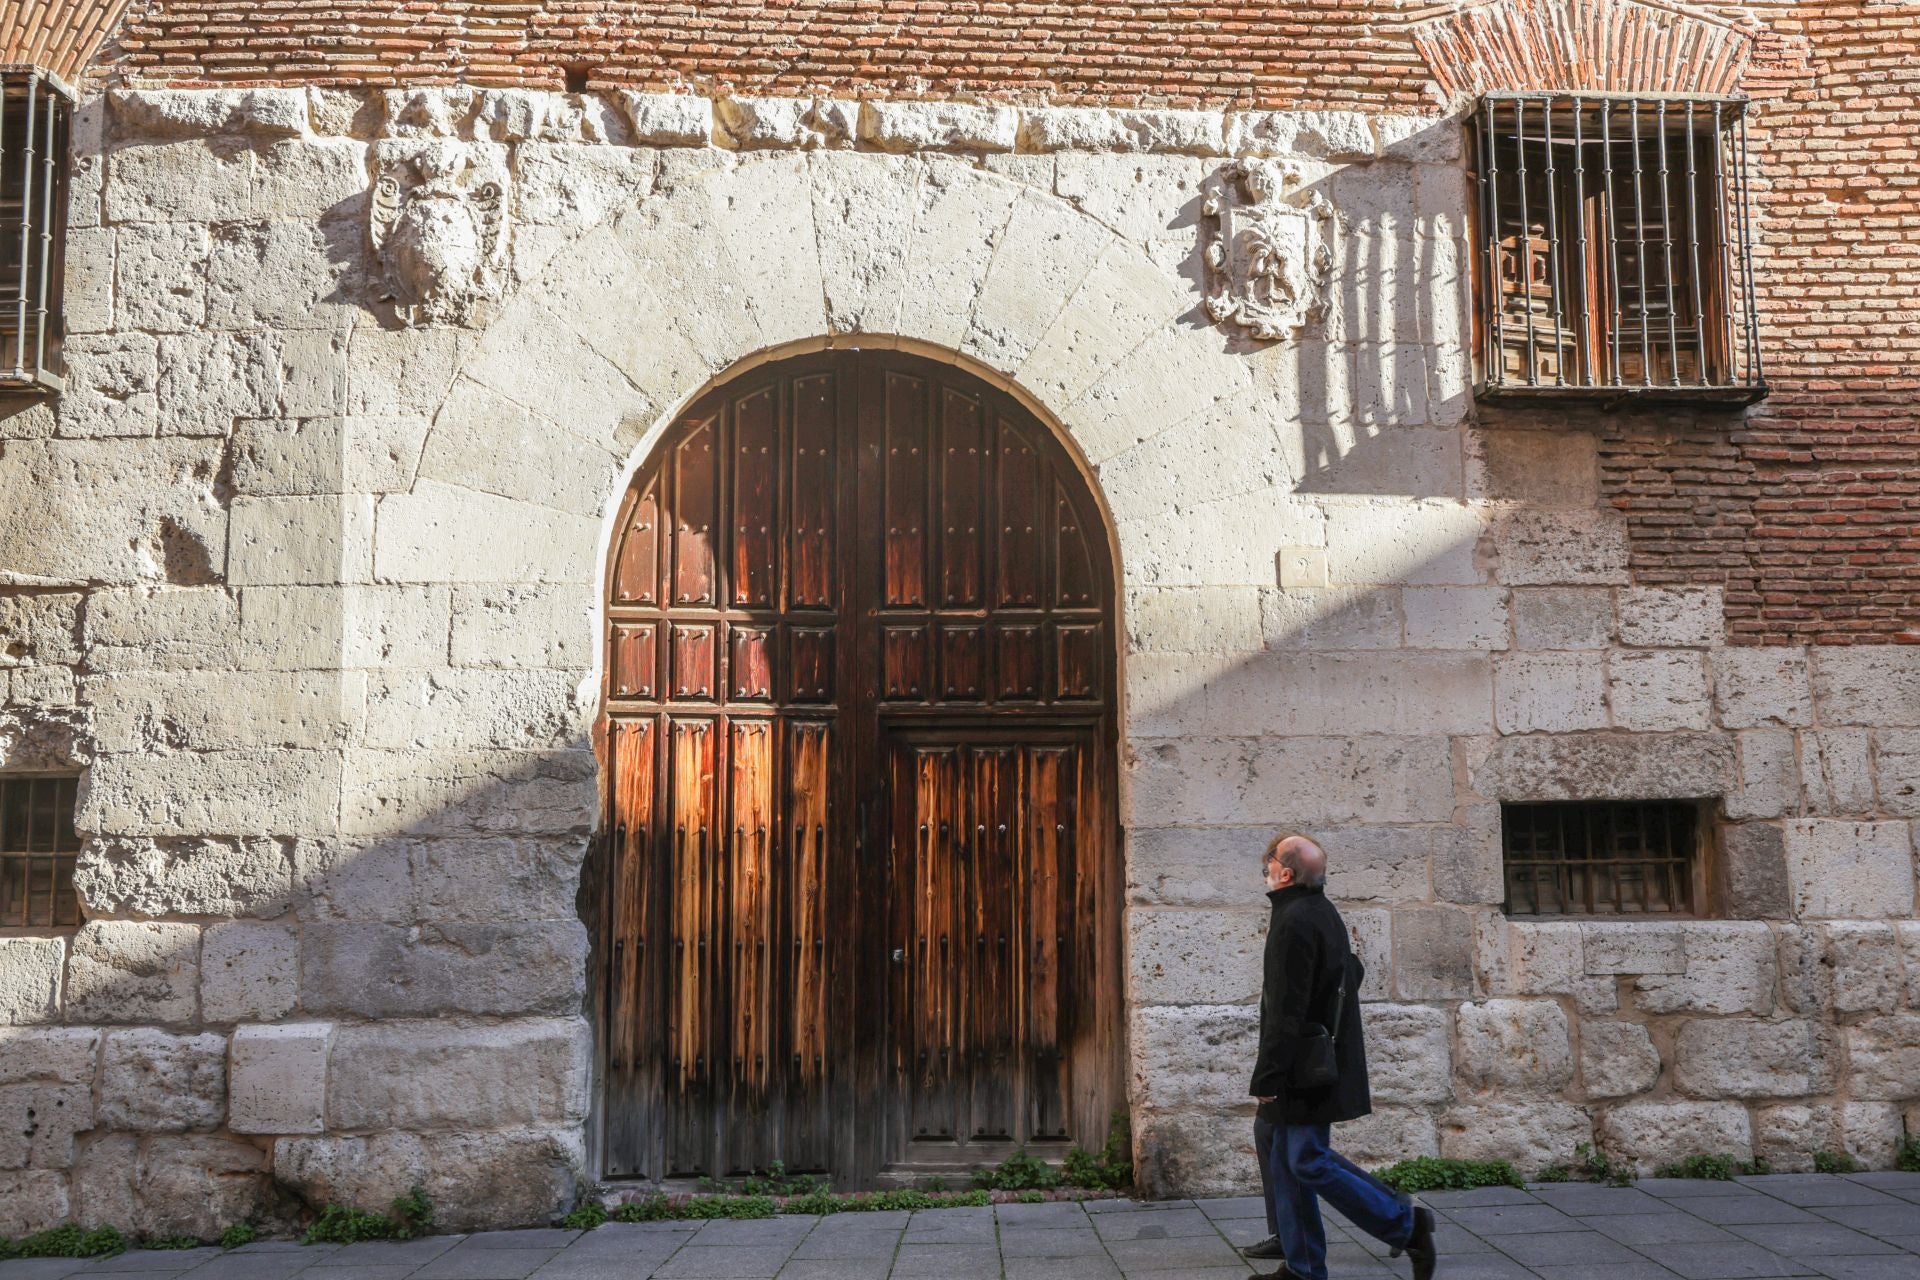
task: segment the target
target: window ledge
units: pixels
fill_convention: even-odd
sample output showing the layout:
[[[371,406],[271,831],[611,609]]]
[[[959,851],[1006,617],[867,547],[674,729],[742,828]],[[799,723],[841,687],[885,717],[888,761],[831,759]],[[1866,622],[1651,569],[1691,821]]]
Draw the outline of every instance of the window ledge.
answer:
[[[1735,408],[1754,404],[1766,397],[1770,389],[1764,384],[1744,386],[1594,386],[1520,385],[1484,385],[1476,390],[1476,400],[1487,403],[1568,402],[1599,405],[1607,409],[1625,404],[1658,404],[1681,403]]]

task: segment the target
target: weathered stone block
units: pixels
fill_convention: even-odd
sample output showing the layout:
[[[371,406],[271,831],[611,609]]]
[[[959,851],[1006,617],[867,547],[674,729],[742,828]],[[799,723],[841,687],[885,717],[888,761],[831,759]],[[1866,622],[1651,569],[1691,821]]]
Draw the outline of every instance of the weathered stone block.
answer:
[[[448,1207],[435,1216],[447,1229],[471,1231],[509,1225],[531,1227],[547,1225],[573,1201],[586,1168],[581,1130],[577,1124],[552,1130],[513,1130],[466,1134],[428,1134],[421,1143],[428,1167],[422,1186],[431,1202]]]
[[[335,751],[245,750],[104,757],[96,762],[81,803],[80,827],[110,835],[280,834],[328,830],[336,823],[340,799],[341,758]]]
[[[61,937],[0,937],[0,1025],[18,1025],[47,1023],[59,1020],[62,975],[66,957],[66,940]]]
[[[1850,822],[1841,820],[1811,819],[1788,822],[1784,828],[1786,857],[1793,886],[1796,911],[1802,918],[1869,918],[1906,917],[1914,914],[1915,881],[1912,830],[1907,822]]]
[[[654,188],[659,156],[651,150],[561,143],[528,142],[516,147],[514,164],[517,183],[515,216],[529,226],[552,226],[575,229],[591,226],[639,204]]]
[[[262,1219],[274,1204],[273,1190],[266,1175],[268,1160],[265,1150],[247,1141],[215,1136],[154,1135],[145,1140],[138,1166],[134,1230],[149,1236],[189,1235],[199,1239],[216,1239],[229,1224]]]
[[[1634,981],[1638,1006],[1649,1013],[1685,1012],[1722,1014],[1749,1013],[1764,1015],[1772,1011],[1777,968],[1774,939],[1767,925],[1759,922],[1690,922],[1684,925],[1686,964],[1685,974],[1641,976]]]
[[[188,838],[108,838],[89,841],[77,861],[76,887],[88,909],[99,914],[156,916],[191,915],[272,917],[285,911],[291,901],[293,868],[286,842],[272,839]]]
[[[1594,1125],[1585,1108],[1563,1102],[1543,1101],[1453,1107],[1442,1113],[1439,1123],[1440,1149],[1444,1157],[1459,1159],[1505,1159],[1529,1174],[1551,1165],[1571,1163],[1576,1145],[1593,1140]]]
[[[740,149],[779,148],[807,148],[850,145],[853,139],[858,110],[857,104],[811,99],[768,97],[731,97],[714,102],[713,107],[717,128]]]
[[[1223,154],[1225,143],[1221,114],[1207,111],[1050,107],[1027,109],[1021,113],[1023,149],[1041,153],[1059,151],[1096,152],[1169,152],[1204,156]]]
[[[67,385],[60,402],[58,435],[83,438],[151,436],[157,428],[158,341],[151,335],[138,332],[95,335],[76,335],[68,339],[63,348],[68,364]]]
[[[1208,733],[1305,735],[1388,734],[1414,738],[1426,735],[1483,733],[1492,728],[1492,672],[1486,655],[1469,653],[1395,653],[1301,654],[1277,651],[1248,657],[1227,667],[1207,686],[1205,699]]]
[[[917,204],[918,163],[907,158],[854,153],[821,153],[810,157],[813,216],[829,329],[833,332],[894,332],[902,292],[907,286],[905,250]]]
[[[1616,727],[1642,731],[1704,730],[1709,727],[1711,716],[1705,655],[1693,652],[1657,651],[1616,651],[1608,657],[1608,696]]]
[[[1364,973],[1359,995],[1364,1002],[1375,1002],[1390,998],[1393,972],[1392,955],[1392,912],[1384,908],[1343,910],[1353,952],[1362,965]]]
[[[689,94],[622,91],[616,96],[626,111],[635,142],[644,146],[702,146],[710,143],[713,127],[713,103],[706,98]]]
[[[1604,1150],[1640,1174],[1650,1174],[1657,1166],[1697,1154],[1718,1154],[1746,1160],[1752,1155],[1752,1135],[1748,1110],[1739,1103],[1642,1102],[1611,1108],[1599,1117],[1599,1130]]]
[[[1144,1101],[1149,1108],[1192,1106],[1244,1107],[1258,1046],[1258,1009],[1252,1005],[1195,1005],[1138,1007],[1133,1013],[1133,1075],[1145,1087]],[[1375,1022],[1370,1009],[1368,1028],[1371,1067]]]
[[[273,1144],[272,1173],[276,1182],[308,1205],[332,1203],[383,1213],[395,1198],[423,1183],[426,1175],[426,1151],[419,1135],[399,1132],[382,1132],[364,1136],[308,1137],[282,1137]]]
[[[1844,1029],[1851,1069],[1850,1086],[1852,1097],[1864,1101],[1908,1101],[1920,1096],[1920,1015],[1900,1014],[1869,1019]]]
[[[239,90],[114,89],[108,96],[115,139],[138,138],[149,140],[204,137],[222,134],[297,137],[306,131],[309,121],[305,95],[299,88],[255,88]]]
[[[298,941],[293,926],[235,921],[210,925],[204,937],[201,964],[201,1018],[212,1024],[247,1020],[274,1020],[285,1016],[295,1007],[298,985]]]
[[[1505,650],[1509,643],[1507,592],[1497,587],[1409,587],[1400,592],[1409,648]]]
[[[1131,914],[1129,956],[1132,995],[1141,1005],[1244,1003],[1258,999],[1261,981],[1260,960],[1268,923],[1267,914],[1251,906],[1242,911],[1142,910]]]
[[[1598,587],[1541,587],[1515,589],[1511,594],[1515,638],[1519,647],[1528,650],[1601,649],[1612,643],[1615,626],[1613,591]]]
[[[1813,690],[1820,721],[1827,726],[1857,726],[1887,728],[1920,726],[1920,652],[1909,646],[1861,646],[1814,649],[1813,653]]]
[[[483,1015],[564,1014],[576,1011],[585,989],[586,936],[582,924],[575,920],[500,924],[449,924],[408,928],[389,924],[308,923],[301,933],[301,1008],[314,1014],[357,1014],[370,1017],[433,1016],[459,1012]]]
[[[372,496],[323,496],[234,499],[227,567],[227,580],[238,585],[269,584],[326,584],[369,581],[373,567],[374,503]]]
[[[1623,733],[1585,733],[1504,738],[1469,747],[1468,763],[1473,790],[1482,796],[1503,801],[1694,798],[1724,794],[1733,786],[1733,750],[1724,735],[1679,733],[1649,736]]]
[[[157,347],[156,408],[160,434],[188,436],[226,436],[237,418],[270,416],[281,410],[286,386],[282,361],[283,347],[291,347],[294,339],[259,333],[223,334],[199,332],[162,336]]]
[[[1494,999],[1479,1004],[1465,1003],[1459,1009],[1460,1078],[1472,1089],[1532,1089],[1558,1091],[1573,1078],[1573,1061],[1568,1020],[1559,1005],[1551,1001]]]
[[[1474,429],[1468,433],[1467,492],[1469,499],[1557,507],[1593,507],[1600,496],[1600,475],[1596,437],[1587,432]]]
[[[1376,143],[1366,114],[1350,111],[1242,111],[1227,114],[1227,148],[1231,155],[1302,155],[1331,160],[1368,160],[1376,154]]]
[[[145,1028],[110,1031],[103,1042],[98,1122],[102,1128],[148,1132],[210,1131],[221,1126],[226,1111],[226,1037],[216,1034],[180,1036]]]
[[[104,753],[135,753],[171,750],[211,751],[271,747],[306,749],[339,745],[359,726],[364,675],[315,671],[292,674],[188,673],[129,673],[87,678],[81,685],[88,701],[95,709],[96,740]]]
[[[1495,722],[1501,734],[1562,733],[1580,730],[1604,729],[1608,726],[1606,668],[1601,655],[1581,653],[1526,654],[1510,652],[1495,659]]]
[[[1027,192],[1012,203],[1012,213],[982,278],[962,348],[999,369],[1017,369],[1030,355],[1108,243],[1112,233],[1090,218],[1063,215],[1054,198]]]
[[[451,609],[451,659],[455,666],[489,666],[525,669],[546,667],[583,671],[591,664],[596,611],[591,592],[580,585],[514,586],[461,586],[453,591]]]
[[[1681,925],[1648,921],[1587,923],[1580,925],[1582,966],[1585,973],[1598,975],[1643,974],[1683,974],[1686,970],[1685,934]]]
[[[1136,652],[1200,653],[1251,652],[1262,648],[1262,594],[1257,588],[1249,587],[1206,587],[1136,588],[1128,592],[1125,614],[1129,650]]]
[[[1743,1019],[1690,1019],[1682,1025],[1675,1046],[1675,1085],[1684,1092],[1703,1098],[1754,1097],[1797,1097],[1831,1090],[1835,1073],[1832,1048],[1816,1025],[1806,1021],[1761,1022]]]
[[[422,479],[409,493],[386,496],[378,504],[374,564],[374,573],[383,582],[592,582],[598,520]]]
[[[43,1082],[0,1085],[0,1170],[69,1168],[74,1161],[75,1135],[94,1127],[92,1082],[88,1080],[64,1085]]]
[[[1920,922],[1901,922],[1895,926],[1904,959],[1906,979],[1906,1002],[1910,1006],[1920,1010]]]
[[[1369,1115],[1334,1125],[1333,1145],[1347,1158],[1364,1167],[1379,1167],[1414,1157],[1439,1155],[1438,1131],[1433,1113],[1424,1107],[1387,1107],[1377,1105]]]
[[[153,922],[89,921],[73,936],[67,974],[66,1005],[68,1017],[78,1021],[109,1023],[186,1023],[196,1015],[201,931],[197,925]]]
[[[1020,130],[1020,115],[1009,106],[974,106],[965,102],[867,102],[860,107],[860,140],[887,152],[1012,152]]]
[[[97,590],[88,595],[84,629],[89,666],[94,672],[217,669],[231,666],[237,661],[241,617],[236,596],[229,589],[217,587],[143,587]]]
[[[598,815],[594,779],[597,764],[591,750],[528,752],[481,752],[357,751],[349,753],[341,827],[347,834],[361,836],[499,833],[587,836]]]
[[[71,1213],[67,1176],[63,1172],[51,1170],[22,1170],[18,1171],[0,1171],[0,1233],[23,1236],[54,1228],[70,1221]]]
[[[1450,759],[1445,738],[1305,738],[1272,739],[1191,738],[1140,743],[1133,765],[1131,803],[1140,823],[1151,813],[1158,822],[1321,824],[1436,822],[1451,820],[1454,804]]]
[[[329,1023],[298,1023],[276,1026],[243,1026],[235,1028],[230,1049],[230,1110],[228,1126],[235,1133],[289,1134],[316,1134],[324,1131],[327,1065],[335,1028]]]
[[[1805,731],[1800,732],[1800,778],[1805,813],[1827,816],[1872,816],[1875,810],[1874,783],[1869,737],[1865,730],[1841,730]]]
[[[1322,651],[1348,649],[1399,649],[1403,640],[1403,623],[1400,604],[1401,592],[1394,588],[1330,587],[1259,592],[1261,629],[1267,645],[1272,648]]]
[[[1467,911],[1437,907],[1397,909],[1393,914],[1395,991],[1402,1000],[1440,1000],[1464,998],[1473,995],[1473,919]]]
[[[1736,739],[1739,755],[1739,786],[1725,797],[1724,808],[1728,818],[1777,818],[1801,811],[1798,751],[1794,733],[1782,730],[1754,730],[1738,734]]]
[[[243,496],[296,496],[404,492],[412,487],[430,423],[424,416],[360,416],[305,419],[243,419],[235,425],[231,457],[234,491]]]
[[[89,1084],[93,1081],[101,1032],[91,1028],[47,1028],[0,1032],[0,1084],[14,1084],[26,1082]]]
[[[578,1123],[585,1114],[590,1041],[585,1022],[577,1018],[470,1028],[449,1027],[438,1023],[393,1023],[339,1027],[327,1072],[327,1120],[334,1129],[459,1129]]]
[[[1201,1196],[1235,1195],[1257,1190],[1260,1184],[1253,1146],[1251,1113],[1223,1114],[1216,1109],[1200,1111],[1148,1112],[1133,1119],[1136,1147],[1142,1156],[1136,1168],[1136,1179],[1145,1194],[1164,1196],[1185,1192]]]
[[[226,512],[215,491],[220,468],[221,442],[204,440],[35,440],[10,441],[0,455],[0,561],[10,573],[68,583],[83,581],[108,585],[160,581],[193,586],[219,580],[219,549],[226,539]]]
[[[1597,1099],[1625,1097],[1652,1089],[1659,1079],[1661,1058],[1644,1026],[1632,1023],[1589,1020],[1582,1023],[1579,1030],[1580,1042],[1581,1078],[1586,1097]]]
[[[1732,729],[1772,726],[1798,726],[1811,724],[1814,710],[1807,650],[1767,646],[1730,648],[1715,651],[1711,659],[1715,674],[1715,698],[1722,726]]]
[[[597,515],[605,483],[617,474],[622,460],[601,443],[578,436],[479,383],[461,379],[436,418],[420,458],[419,474],[422,478],[587,516]]]
[[[1371,1093],[1376,1103],[1393,1104],[1441,1103],[1452,1101],[1452,1057],[1450,1039],[1450,1019],[1446,1010],[1429,1006],[1373,1003],[1367,1006],[1364,1019]]]
[[[463,669],[392,670],[370,674],[365,745],[375,749],[467,750],[471,749],[530,750],[561,746],[582,737],[586,712],[576,704],[577,679],[571,671]]]
[[[1617,512],[1520,510],[1504,514],[1493,528],[1493,542],[1498,558],[1498,581],[1511,586],[1625,584],[1630,579],[1628,542],[1623,518]]]
[[[1831,974],[1832,1008],[1841,1013],[1875,1012],[1892,1014],[1899,1003],[1906,980],[1896,931],[1893,925],[1857,922],[1837,922],[1822,927],[1825,945],[1824,966]]]
[[[1781,919],[1790,915],[1792,902],[1787,872],[1784,834],[1778,826],[1760,823],[1740,823],[1723,825],[1720,834],[1720,847],[1727,874],[1728,913],[1736,917]]]
[[[1376,500],[1369,502],[1328,505],[1326,538],[1332,579],[1337,584],[1481,585],[1486,577],[1477,564],[1476,553],[1486,529],[1481,511],[1464,503],[1435,501]]]
[[[198,223],[184,222],[136,224],[118,228],[115,286],[120,320],[125,327],[152,332],[190,332],[207,324],[207,276],[211,243],[207,227]]]
[[[1719,586],[1695,587],[1622,587],[1618,602],[1621,643],[1645,648],[1677,647],[1706,648],[1724,643],[1724,590]]]

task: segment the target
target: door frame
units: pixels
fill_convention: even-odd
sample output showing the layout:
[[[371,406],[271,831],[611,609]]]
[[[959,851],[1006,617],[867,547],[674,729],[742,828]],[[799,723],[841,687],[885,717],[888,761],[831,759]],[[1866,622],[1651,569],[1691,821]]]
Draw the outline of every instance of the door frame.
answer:
[[[635,450],[609,499],[601,530],[594,637],[595,677],[601,691],[592,733],[600,768],[598,817],[582,872],[578,906],[590,934],[587,1013],[594,1035],[592,1086],[586,1136],[588,1167],[599,1174],[605,1169],[608,1105],[606,1094],[610,965],[611,778],[607,767],[610,669],[607,610],[620,543],[620,513],[637,480],[673,447],[682,424],[765,366],[783,366],[783,374],[820,356],[822,365],[846,360],[863,379],[895,364],[937,366],[928,373],[975,382],[984,397],[1028,423],[1082,513],[1082,526],[1106,604],[1102,709],[1087,717],[1102,782],[1098,873],[1104,887],[1096,899],[1101,916],[1095,927],[1101,976],[1082,1051],[1100,1065],[1099,1093],[1116,1113],[1129,1109],[1125,833],[1120,816],[1126,779],[1120,765],[1126,709],[1124,701],[1124,580],[1116,530],[1102,490],[1071,435],[1035,398],[1010,379],[956,352],[908,339],[879,340],[809,339],[769,349],[726,370],[658,419]],[[873,1087],[891,1087],[885,1080],[850,1079],[844,1069],[830,1084],[836,1130],[878,1110],[860,1103]],[[909,709],[848,718],[849,729],[876,739],[921,718]],[[912,1178],[845,1162],[841,1136],[835,1132],[836,1180],[872,1185]],[[879,487],[858,471],[870,460],[850,457],[840,483],[852,489],[840,510],[878,499]],[[842,564],[864,568],[879,540],[855,536],[876,513],[861,507],[846,528],[855,544]],[[864,425],[847,421],[852,406],[842,407],[843,454],[854,452],[865,437]],[[852,573],[844,573],[841,617],[851,621],[857,598]],[[1075,1140],[1094,1147],[1105,1137],[1105,1117],[1096,1128],[1082,1122]],[[835,793],[848,799],[845,822],[856,823],[854,786],[836,779]],[[906,1148],[905,1133],[876,1143],[853,1140],[852,1149]],[[876,626],[854,625],[851,637],[864,648],[879,634]],[[852,1033],[851,1018],[836,1017],[835,1038]],[[877,887],[883,911],[890,891],[883,878]],[[1002,723],[997,714],[982,718],[980,728]],[[860,830],[852,838],[870,844],[875,834]],[[878,653],[862,652],[859,661],[877,661]],[[864,391],[851,403],[874,403]]]

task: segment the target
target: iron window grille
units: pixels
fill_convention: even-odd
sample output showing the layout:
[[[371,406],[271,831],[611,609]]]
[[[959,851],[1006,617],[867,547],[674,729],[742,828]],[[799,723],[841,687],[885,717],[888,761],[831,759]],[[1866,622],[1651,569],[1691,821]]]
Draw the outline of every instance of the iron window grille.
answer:
[[[1750,403],[1765,395],[1753,278],[1745,100],[1518,93],[1486,96],[1475,113],[1473,136],[1478,195],[1474,278],[1480,393],[1485,398],[1595,397]]]
[[[1700,808],[1696,802],[1564,802],[1503,804],[1502,810],[1505,911],[1512,915],[1636,915],[1693,914],[1698,900]]]
[[[80,844],[74,826],[78,779],[71,776],[21,776],[0,778],[0,928],[73,928],[81,923],[78,898],[74,886],[74,867]]]
[[[62,385],[60,349],[63,337],[62,295],[69,172],[68,162],[72,101],[69,89],[50,73],[34,67],[0,66],[0,390],[59,390]]]

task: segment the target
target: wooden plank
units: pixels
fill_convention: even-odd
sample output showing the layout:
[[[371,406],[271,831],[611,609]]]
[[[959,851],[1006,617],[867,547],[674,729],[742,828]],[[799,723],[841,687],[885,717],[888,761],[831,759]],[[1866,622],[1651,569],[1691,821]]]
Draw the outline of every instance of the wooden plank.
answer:
[[[783,468],[776,452],[779,446],[777,417],[779,396],[777,386],[766,386],[739,397],[732,406],[731,475],[728,523],[731,533],[730,603],[737,608],[767,607],[776,601],[779,510],[778,480]]]

